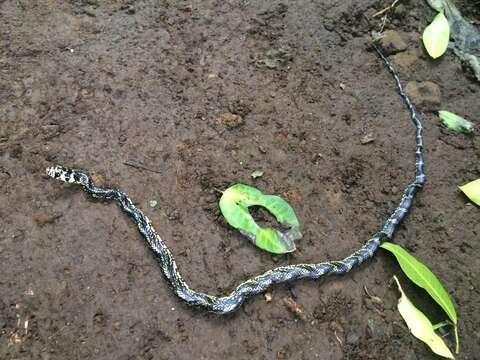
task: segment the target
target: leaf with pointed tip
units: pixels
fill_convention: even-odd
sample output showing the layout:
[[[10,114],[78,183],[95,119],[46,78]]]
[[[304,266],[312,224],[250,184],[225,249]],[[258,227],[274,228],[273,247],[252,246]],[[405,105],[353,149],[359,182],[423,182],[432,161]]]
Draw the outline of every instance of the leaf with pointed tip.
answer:
[[[447,292],[438,279],[424,264],[419,261],[400,246],[389,242],[384,242],[381,247],[391,252],[396,258],[406,276],[418,286],[426,290],[431,297],[443,308],[454,325],[454,329],[456,345],[456,353],[459,353],[459,341],[457,325],[457,315],[453,304]]]
[[[453,304],[447,292],[438,279],[424,264],[419,261],[400,246],[389,242],[384,242],[381,247],[391,252],[395,256],[403,271],[408,277],[412,281],[418,286],[426,290],[431,297],[441,306],[455,325],[457,324],[457,315]]]
[[[394,277],[401,295],[397,307],[402,317],[405,321],[412,334],[419,339],[427,344],[433,352],[439,355],[450,359],[454,359],[453,355],[444,342],[441,337],[436,334],[430,321],[422,312],[415,307],[405,294],[396,276]]]
[[[424,30],[423,35],[423,42],[426,49],[428,53],[431,57],[435,59],[439,57],[444,54],[448,46],[450,35],[450,29],[448,21],[443,13],[444,12],[440,12],[434,19],[430,25]]]

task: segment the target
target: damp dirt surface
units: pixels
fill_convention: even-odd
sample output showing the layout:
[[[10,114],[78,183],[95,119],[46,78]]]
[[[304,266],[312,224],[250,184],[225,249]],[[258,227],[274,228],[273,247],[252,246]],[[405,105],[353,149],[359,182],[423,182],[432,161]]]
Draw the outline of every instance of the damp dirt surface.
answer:
[[[46,178],[45,167],[55,163],[90,171],[98,183],[123,189],[148,216],[177,260],[180,271],[192,288],[215,294],[225,294],[246,279],[277,266],[340,259],[357,249],[378,230],[397,205],[404,187],[413,180],[415,141],[413,124],[388,71],[370,47],[369,31],[381,25],[381,17],[371,18],[391,1],[246,1],[103,1],[5,0],[0,2],[0,359],[436,359],[425,345],[412,337],[396,309],[398,294],[390,279],[397,274],[411,299],[436,323],[447,318],[422,290],[409,284],[392,256],[384,251],[345,276],[301,281],[272,288],[268,294],[249,299],[236,313],[223,317],[185,306],[167,286],[156,260],[133,223],[114,202],[93,200],[79,188]],[[433,110],[446,109],[478,122],[480,87],[450,51],[438,61],[429,60],[421,44],[420,34],[435,14],[424,2],[401,1],[385,23],[385,30],[396,30],[408,48],[395,57],[404,83],[429,81],[439,86],[441,96],[419,109],[425,128],[427,186],[416,197],[413,208],[393,239],[421,260],[441,279],[457,307],[461,348],[458,359],[480,359],[480,279],[479,210],[458,191],[458,186],[480,177],[480,136],[455,135],[443,128]],[[222,219],[218,205],[220,190],[236,182],[254,185],[266,193],[281,194],[296,209],[304,236],[292,255],[272,256],[254,247]],[[466,1],[457,5],[478,25],[478,6]],[[452,331],[446,327],[442,334],[453,349]],[[263,170],[263,176],[252,180],[251,173]],[[150,199],[159,203],[150,208]]]

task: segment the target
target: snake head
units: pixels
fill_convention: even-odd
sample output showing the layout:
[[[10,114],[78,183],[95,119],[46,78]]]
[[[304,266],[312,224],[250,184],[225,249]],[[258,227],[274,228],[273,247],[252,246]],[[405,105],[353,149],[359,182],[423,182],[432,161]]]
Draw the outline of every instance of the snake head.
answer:
[[[53,165],[55,166],[49,166],[46,170],[46,174],[51,177],[56,179],[60,177],[62,173],[66,171],[67,170],[63,167],[58,165]]]
[[[84,184],[85,180],[84,175],[74,170],[69,169],[59,165],[54,165],[50,166],[46,169],[46,174],[52,178],[60,180],[64,182],[80,184]]]

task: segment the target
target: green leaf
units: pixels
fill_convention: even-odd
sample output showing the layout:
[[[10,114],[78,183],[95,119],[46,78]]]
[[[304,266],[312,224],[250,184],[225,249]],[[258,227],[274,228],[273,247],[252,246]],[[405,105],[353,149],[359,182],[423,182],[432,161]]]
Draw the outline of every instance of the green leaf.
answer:
[[[256,236],[256,240],[255,244],[260,248],[269,252],[277,254],[282,254],[290,252],[295,250],[295,247],[291,248],[290,244],[284,242],[279,239],[280,237],[276,230],[269,228],[264,228],[266,229],[261,229],[257,232]]]
[[[457,326],[457,315],[453,304],[448,294],[438,279],[424,264],[419,261],[400,246],[389,242],[384,242],[381,247],[393,253],[399,263],[402,270],[408,277],[412,281],[418,286],[426,290],[431,297],[442,307],[449,317],[452,322]]]
[[[256,233],[261,229],[255,222],[253,218],[245,207],[239,205],[232,199],[224,193],[224,196],[221,197],[219,204],[222,214],[226,218],[228,223],[233,227],[237,229],[241,229],[244,233],[248,237],[253,240]]]
[[[266,208],[274,215],[279,223],[285,226],[290,227],[299,227],[299,223],[297,218],[292,207],[284,200],[280,197],[275,195],[264,195],[259,199],[257,204]]]
[[[458,133],[462,132],[465,133],[471,133],[474,127],[473,123],[453,113],[446,111],[439,111],[439,116],[445,126],[454,131]]]
[[[295,246],[294,241],[300,239],[302,236],[299,230],[299,222],[292,207],[286,201],[279,197],[274,195],[265,195],[259,190],[250,186],[242,184],[235,184],[224,191],[219,203],[220,208],[223,215],[228,223],[250,239],[258,247],[266,251],[277,254],[281,254],[291,252],[295,250]],[[272,213],[280,224],[287,229],[285,232],[270,228],[262,228],[258,226],[247,209],[252,206],[262,206]]]
[[[475,180],[460,187],[459,187],[462,192],[472,201],[476,204],[480,206],[480,179]]]
[[[443,13],[444,12],[440,12],[434,19],[430,25],[424,30],[423,35],[423,42],[426,49],[430,56],[435,59],[443,55],[446,50],[448,46],[450,34],[450,29],[448,21]]]
[[[433,326],[429,319],[419,310],[412,303],[405,294],[396,276],[394,278],[401,294],[397,307],[412,334],[419,339],[427,344],[433,352],[439,355],[450,359],[454,359],[453,355],[440,336],[435,333]]]
[[[240,203],[242,206],[247,207],[251,206],[257,203],[259,199],[263,196],[263,193],[259,190],[253,187],[243,184],[235,184],[230,187],[224,192],[223,196],[227,196],[236,202]]]

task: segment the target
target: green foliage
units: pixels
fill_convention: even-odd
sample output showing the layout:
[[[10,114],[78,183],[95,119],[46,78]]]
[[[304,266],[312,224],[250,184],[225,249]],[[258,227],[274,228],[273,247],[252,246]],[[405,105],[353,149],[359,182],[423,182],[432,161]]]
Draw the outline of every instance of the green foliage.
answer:
[[[389,242],[384,242],[381,247],[391,252],[396,258],[399,263],[402,270],[408,278],[418,286],[426,290],[429,295],[438,303],[447,314],[454,325],[458,352],[457,316],[454,306],[447,292],[438,279],[424,264],[419,261],[400,246]]]
[[[258,247],[266,251],[277,254],[281,254],[291,252],[296,249],[294,241],[302,237],[299,231],[299,222],[291,206],[284,200],[278,196],[272,195],[265,195],[259,190],[250,186],[242,184],[236,184],[226,189],[220,200],[219,205],[222,213],[228,223],[250,239]],[[277,220],[282,226],[288,229],[286,232],[270,228],[264,229],[257,225],[247,209],[252,206],[261,206],[267,209]]]
[[[439,57],[444,54],[448,46],[450,35],[450,27],[448,21],[445,16],[443,12],[437,13],[437,15],[429,26],[424,30],[423,35],[423,42],[426,49],[428,53],[431,57],[435,59]]]
[[[445,126],[454,131],[458,133],[469,133],[473,132],[474,125],[467,120],[453,113],[446,111],[439,111],[439,116]]]
[[[438,279],[424,264],[419,261],[400,246],[389,242],[384,242],[381,247],[393,253],[399,263],[402,270],[408,277],[412,281],[418,286],[426,290],[429,294],[444,310],[454,324],[457,324],[457,315],[453,304],[448,294]]]
[[[480,179],[471,182],[460,187],[461,191],[472,201],[477,205],[480,206]]]

